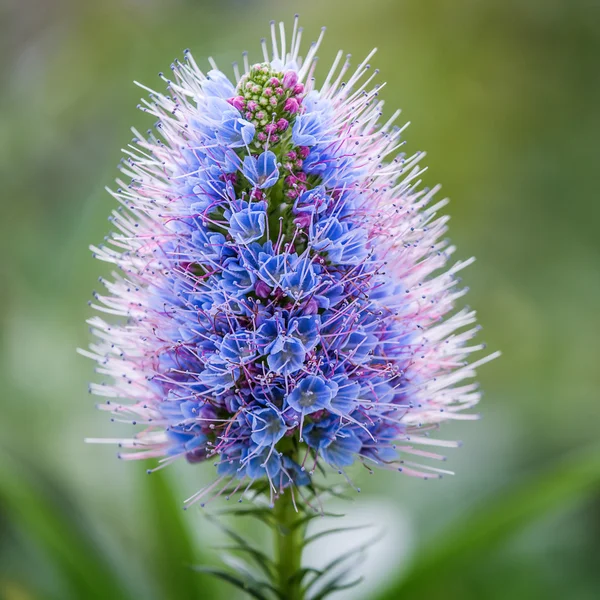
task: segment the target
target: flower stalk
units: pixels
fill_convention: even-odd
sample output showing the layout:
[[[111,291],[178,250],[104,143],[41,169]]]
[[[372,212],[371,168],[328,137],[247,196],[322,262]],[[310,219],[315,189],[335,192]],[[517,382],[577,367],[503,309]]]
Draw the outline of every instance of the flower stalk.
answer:
[[[298,512],[294,504],[292,491],[289,487],[281,495],[275,503],[274,512],[275,525],[274,530],[274,538],[276,569],[277,580],[276,584],[282,598],[289,600],[304,600],[301,577],[299,575],[301,564],[304,541],[305,527],[300,521]]]
[[[91,247],[95,257],[116,267],[110,280],[99,279],[106,291],[94,292],[91,306],[101,314],[88,320],[96,341],[80,353],[96,361],[103,381],[90,384],[90,391],[104,399],[98,408],[137,428],[132,436],[87,441],[118,444],[121,460],[160,459],[150,473],[181,458],[194,466],[211,463],[216,479],[186,499],[185,508],[261,490],[274,510],[275,561],[233,532],[229,535],[267,575],[268,582],[252,573],[211,571],[258,598],[301,600],[317,588],[315,599],[345,588],[343,577],[328,577],[338,562],[305,572],[301,567],[306,525],[313,514],[295,499],[331,490],[333,483],[317,487],[313,475],[332,473],[337,481],[352,483],[346,470],[358,463],[429,480],[453,473],[433,464],[446,456],[422,446],[453,447],[460,443],[429,437],[443,421],[476,419],[470,411],[481,398],[474,371],[499,354],[470,359],[486,346],[473,341],[478,331],[474,310],[455,307],[465,292],[457,274],[473,260],[449,263],[456,248],[447,241],[447,217],[437,214],[447,201],[434,199],[438,187],[420,189],[422,153],[402,153],[404,128],[392,125],[399,112],[381,121],[383,105],[367,56],[353,72],[340,51],[322,83],[314,77],[316,53],[324,33],[300,56],[302,29],[295,18],[291,37],[271,23],[271,44],[264,40],[262,62],[234,64],[232,80],[210,60],[211,69],[204,73],[188,51],[172,64],[165,93],[151,91],[139,107],[154,118],[156,128],[143,135],[135,129],[113,195],[120,205],[110,218],[114,230],[101,245]]]

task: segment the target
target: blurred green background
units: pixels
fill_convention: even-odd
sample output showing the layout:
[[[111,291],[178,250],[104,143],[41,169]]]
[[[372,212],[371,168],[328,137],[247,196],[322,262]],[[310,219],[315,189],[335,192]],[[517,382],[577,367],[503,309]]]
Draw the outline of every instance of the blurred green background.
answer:
[[[597,441],[600,422],[600,265],[598,144],[600,137],[600,2],[593,0],[310,0],[278,3],[247,0],[0,0],[0,171],[2,187],[0,222],[0,344],[0,598],[10,600],[234,598],[236,592],[192,571],[188,565],[219,562],[211,547],[220,541],[199,511],[181,512],[181,500],[210,476],[210,468],[176,467],[148,478],[143,464],[117,462],[113,448],[84,445],[83,437],[119,434],[86,393],[93,366],[74,351],[87,343],[88,298],[105,269],[86,248],[102,240],[113,201],[102,189],[114,179],[121,147],[130,141],[130,125],[146,130],[153,122],[135,109],[140,93],[131,80],[162,88],[157,75],[189,46],[202,68],[211,54],[223,68],[246,49],[259,59],[259,38],[267,33],[269,18],[290,20],[300,11],[307,38],[314,39],[323,23],[329,29],[320,54],[323,71],[339,47],[352,53],[356,61],[377,45],[387,111],[401,106],[404,119],[413,123],[407,132],[408,149],[428,151],[426,184],[442,183],[450,199],[451,235],[463,259],[475,254],[479,260],[463,275],[491,350],[501,349],[504,357],[480,370],[484,395],[481,422],[446,426],[444,435],[465,440],[463,449],[450,452],[448,464],[458,475],[432,483],[382,473],[360,480],[363,491],[356,503],[343,507],[353,518],[385,526],[386,536],[372,548],[364,567],[368,584],[338,597],[383,600],[457,598],[594,599],[600,597],[600,456]],[[333,549],[323,546],[306,559],[318,562]]]

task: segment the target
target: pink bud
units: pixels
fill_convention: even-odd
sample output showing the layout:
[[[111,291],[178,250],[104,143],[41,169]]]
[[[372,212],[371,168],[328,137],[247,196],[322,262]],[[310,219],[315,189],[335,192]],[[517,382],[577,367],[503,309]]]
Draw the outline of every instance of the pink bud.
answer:
[[[299,105],[298,101],[294,98],[288,98],[285,103],[284,108],[285,111],[291,113],[289,114],[294,114],[298,112],[299,106]]]
[[[297,83],[299,84],[295,85],[294,90],[293,89],[294,94],[299,95],[303,93],[304,91],[304,85],[301,83]]]
[[[274,123],[270,123],[266,125],[264,129],[267,134],[272,134],[276,132],[277,130],[277,125]]]
[[[294,88],[298,82],[298,77],[296,72],[292,70],[285,72],[283,79],[283,87],[287,89]]]
[[[295,151],[291,151],[287,154],[287,158],[288,158],[293,161],[297,159],[297,155]]]
[[[311,214],[306,212],[302,212],[294,219],[294,223],[301,227],[301,228],[305,229],[310,226],[311,222]],[[295,191],[295,194],[298,195],[298,191]]]
[[[252,111],[256,110],[257,106],[258,106],[256,102],[253,100],[249,100],[247,106],[248,110]]]
[[[318,305],[315,299],[311,298],[302,309],[302,314],[310,315],[312,314],[316,314],[318,311]]]
[[[240,110],[240,111],[244,109],[246,104],[245,100],[243,96],[235,96],[237,97],[229,98],[227,101],[238,110]]]
[[[281,82],[280,81],[277,77],[273,77],[269,80],[270,86],[271,84],[274,88],[275,87],[279,86]]]
[[[259,280],[255,285],[255,292],[258,297],[263,298],[267,298],[270,294],[271,292],[271,288],[263,281]]]
[[[306,159],[310,153],[310,148],[307,146],[301,146],[298,151],[302,159]]]
[[[267,137],[265,133],[263,132],[259,132],[257,136],[258,140],[262,142],[266,141]]]
[[[289,126],[289,121],[283,118],[280,118],[277,122],[277,126],[278,130],[282,132],[286,130]]]

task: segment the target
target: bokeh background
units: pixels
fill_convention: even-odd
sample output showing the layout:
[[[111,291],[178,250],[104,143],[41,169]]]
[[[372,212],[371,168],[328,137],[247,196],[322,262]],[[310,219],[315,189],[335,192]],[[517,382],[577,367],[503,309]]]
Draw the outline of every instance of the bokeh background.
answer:
[[[478,260],[464,275],[490,350],[502,349],[503,357],[480,370],[484,396],[481,422],[447,426],[444,434],[464,440],[464,447],[449,454],[456,477],[424,482],[384,473],[360,478],[363,493],[343,508],[353,523],[360,519],[385,529],[362,564],[368,582],[339,598],[395,599],[594,599],[600,597],[600,399],[600,219],[598,149],[600,137],[600,2],[593,0],[318,0],[269,2],[246,0],[0,0],[0,335],[0,597],[7,600],[136,599],[163,600],[235,598],[238,593],[191,570],[190,565],[219,562],[213,547],[222,541],[199,511],[181,512],[181,499],[210,476],[210,468],[176,467],[147,478],[144,465],[116,461],[113,448],[84,445],[83,437],[118,434],[86,393],[93,366],[74,351],[88,342],[89,297],[105,267],[93,260],[86,246],[103,240],[113,202],[102,188],[111,184],[132,124],[143,130],[153,124],[135,108],[141,93],[132,80],[161,88],[157,74],[188,46],[202,66],[210,54],[224,67],[246,49],[259,59],[259,38],[267,33],[269,18],[290,20],[299,11],[308,38],[314,39],[323,23],[329,27],[320,55],[323,71],[340,46],[359,60],[375,45],[380,49],[375,60],[388,84],[383,93],[389,113],[398,106],[412,123],[407,132],[408,149],[428,151],[426,184],[441,182],[450,199],[451,234],[462,259],[476,254]],[[337,548],[333,540],[309,553],[306,560],[320,563]],[[336,540],[338,549],[361,539],[357,533]]]

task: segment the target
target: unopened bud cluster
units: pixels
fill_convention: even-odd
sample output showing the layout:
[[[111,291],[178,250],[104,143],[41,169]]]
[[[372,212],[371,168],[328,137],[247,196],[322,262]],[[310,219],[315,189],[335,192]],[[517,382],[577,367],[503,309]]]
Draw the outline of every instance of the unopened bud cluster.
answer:
[[[301,108],[302,96],[304,92],[304,85],[298,82],[298,77],[295,71],[289,70],[284,73],[275,70],[267,63],[260,63],[251,67],[249,73],[242,77],[236,89],[239,94],[228,101],[243,114],[246,119],[256,127],[256,133],[253,145],[258,148],[272,147],[279,143],[282,134],[288,130],[291,121]]]

